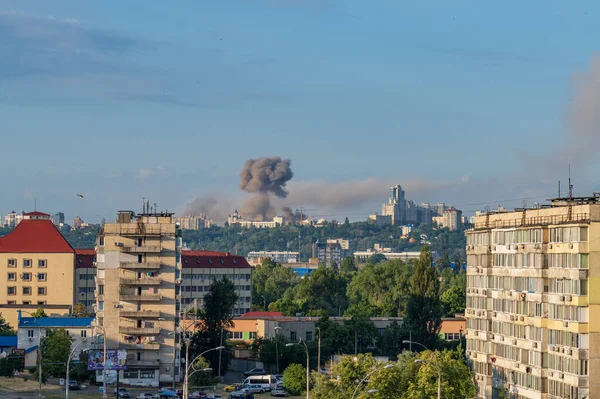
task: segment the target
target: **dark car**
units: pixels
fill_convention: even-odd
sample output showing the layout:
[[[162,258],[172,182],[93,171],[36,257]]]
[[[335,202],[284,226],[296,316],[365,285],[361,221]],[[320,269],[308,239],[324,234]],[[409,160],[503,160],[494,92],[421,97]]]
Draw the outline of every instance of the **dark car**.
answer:
[[[265,369],[261,368],[255,368],[248,371],[244,372],[244,376],[248,377],[251,376],[266,375],[267,373]]]
[[[232,392],[228,397],[228,399],[255,399],[255,398],[254,394],[250,392],[236,391],[234,392]]]
[[[70,380],[68,383],[69,390],[80,390],[81,388],[81,387],[78,382],[74,380]]]
[[[114,396],[118,398],[120,398],[127,399],[131,397],[130,395],[125,388],[119,388],[119,390],[117,393],[116,387],[115,390],[113,392]]]

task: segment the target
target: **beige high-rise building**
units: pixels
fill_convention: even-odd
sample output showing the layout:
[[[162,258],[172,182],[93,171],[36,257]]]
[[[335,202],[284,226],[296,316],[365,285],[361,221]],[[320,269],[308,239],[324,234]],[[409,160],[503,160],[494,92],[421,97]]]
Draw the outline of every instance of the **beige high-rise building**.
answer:
[[[495,211],[476,216],[474,228],[467,232],[467,302],[466,306],[467,328],[467,356],[475,371],[479,398],[596,398],[600,398],[600,197],[551,200],[551,205],[532,209],[519,209],[512,212]]]
[[[136,215],[130,211],[120,211],[116,223],[104,223],[97,240],[97,317],[106,331],[107,349],[127,349],[127,371],[121,371],[120,380],[123,384],[153,386],[179,380],[179,358],[175,330],[179,312],[179,287],[181,267],[181,235],[170,213],[144,213]],[[98,380],[103,378],[99,373]]]

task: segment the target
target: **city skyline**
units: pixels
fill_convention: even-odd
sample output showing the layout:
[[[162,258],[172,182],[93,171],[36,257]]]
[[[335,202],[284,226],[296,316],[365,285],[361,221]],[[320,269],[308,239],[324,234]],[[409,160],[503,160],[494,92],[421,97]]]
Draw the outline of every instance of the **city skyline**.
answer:
[[[317,209],[318,214],[363,219],[377,209],[391,186],[400,183],[416,202],[444,202],[460,207],[469,215],[486,204],[468,207],[462,204],[483,203],[516,207],[527,197],[530,204],[556,195],[559,178],[565,184],[571,163],[576,194],[596,191],[593,177],[598,168],[595,163],[581,164],[598,140],[597,93],[598,71],[594,40],[598,5],[588,1],[568,6],[554,0],[543,7],[512,2],[500,5],[420,4],[296,1],[226,1],[214,3],[180,2],[178,8],[159,3],[151,7],[137,7],[112,1],[101,5],[67,1],[58,3],[5,1],[0,9],[0,37],[11,45],[1,51],[6,61],[0,68],[0,116],[4,123],[4,164],[19,166],[4,176],[2,212],[39,209],[51,213],[63,211],[69,221],[78,215],[93,224],[112,217],[113,210],[127,205],[135,211],[145,196],[162,208],[182,213],[187,203],[198,197],[211,196],[222,203],[231,202],[230,212],[247,197],[238,188],[239,171],[248,157],[280,156],[292,159],[295,176],[284,205]]]

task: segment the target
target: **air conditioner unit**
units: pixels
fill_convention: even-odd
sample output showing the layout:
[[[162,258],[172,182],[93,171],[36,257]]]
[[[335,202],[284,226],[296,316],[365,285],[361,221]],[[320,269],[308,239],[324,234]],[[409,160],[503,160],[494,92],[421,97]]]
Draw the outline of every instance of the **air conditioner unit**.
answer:
[[[524,316],[520,316],[520,321],[524,321]]]
[[[565,353],[565,349],[563,346],[561,349],[562,354],[563,353]]]
[[[538,343],[537,342],[533,342],[533,348],[538,348]]]
[[[480,317],[481,317],[481,312],[477,312],[477,316]]]
[[[519,369],[520,367],[520,363],[516,362],[514,364],[514,368],[515,368]]]
[[[525,301],[526,299],[526,293],[521,293],[520,296],[521,301]]]
[[[569,243],[569,248],[572,249],[573,247],[573,243]]]
[[[482,294],[485,295],[487,295],[487,290],[482,290]]]
[[[521,246],[522,249],[525,249],[525,245],[523,243]]]
[[[571,297],[570,295],[566,297],[566,299],[568,302],[572,302],[572,298],[573,300],[572,295]]]
[[[182,283],[182,279],[176,279],[176,284],[181,284]]]
[[[497,317],[497,312],[493,312],[493,317]]]
[[[34,338],[33,340],[33,337],[30,337],[28,338],[29,342],[33,342]]]
[[[560,301],[564,301],[563,302],[565,301],[565,296],[560,296]]]
[[[567,353],[569,355],[573,355],[573,350],[571,349],[569,349]]]
[[[515,316],[513,315],[511,315],[510,318],[511,321],[514,321],[515,320]]]
[[[567,321],[566,320],[563,324],[563,325],[566,329],[569,325],[569,322]]]
[[[558,377],[561,379],[565,378],[564,377],[564,374],[562,373],[560,373]]]
[[[115,242],[115,246],[119,247],[123,247],[124,245],[124,243],[122,242]]]
[[[550,249],[554,248],[553,247],[552,243],[551,245],[550,243],[548,247],[550,248],[548,249]]]
[[[517,340],[515,339],[512,340],[512,345],[517,345]]]
[[[550,371],[549,374],[550,377],[553,377],[554,376],[554,372]]]
[[[494,334],[492,333],[488,333],[488,339],[493,340],[494,338]]]

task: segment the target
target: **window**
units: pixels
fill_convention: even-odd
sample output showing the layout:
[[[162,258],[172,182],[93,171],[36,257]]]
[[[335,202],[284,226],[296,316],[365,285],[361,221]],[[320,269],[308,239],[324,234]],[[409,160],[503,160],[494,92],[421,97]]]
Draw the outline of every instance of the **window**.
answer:
[[[21,276],[22,280],[25,281],[31,281],[31,273],[23,273]]]
[[[234,332],[230,332],[230,337],[233,339],[243,339],[243,333],[239,331],[232,331]]]
[[[297,339],[297,335],[296,331],[291,331],[290,334],[290,340],[292,341],[296,341]]]
[[[7,304],[10,305],[16,305],[16,301],[12,300],[11,301],[7,301]]]
[[[99,290],[99,295],[104,295],[104,285],[100,285],[98,286]]]
[[[31,301],[23,301],[22,304],[25,305],[31,305]]]
[[[46,281],[46,273],[38,273],[37,276],[38,281]]]
[[[38,267],[43,268],[47,267],[47,261],[45,260],[38,260]]]
[[[313,332],[311,331],[306,331],[306,341],[312,341],[313,339]]]
[[[12,286],[13,287],[7,287],[7,294],[10,295],[16,295],[16,287]]]
[[[104,301],[99,301],[98,304],[98,309],[99,311],[103,311],[104,309]]]
[[[40,305],[45,305],[48,303],[45,301],[38,301],[37,304]]]
[[[34,330],[31,329],[27,331],[28,336],[29,338],[33,338],[34,336]]]
[[[80,333],[80,334],[82,338],[86,338],[87,336],[87,332],[86,330],[82,330]]]
[[[104,237],[99,237],[99,246],[104,246]]]
[[[30,259],[24,259],[23,262],[23,267],[27,267],[28,268],[32,267],[32,260]]]
[[[255,332],[250,332],[249,334],[249,338],[252,339],[256,339],[257,335],[257,333]]]
[[[32,292],[31,287],[22,287],[22,291],[23,295],[31,295]]]
[[[15,259],[8,259],[8,267],[16,267],[17,265],[17,260]]]
[[[8,273],[8,281],[16,281],[16,273]]]
[[[87,278],[85,274],[80,274],[79,277],[80,280],[85,280]]]
[[[143,238],[138,238],[136,244],[138,247],[142,247],[143,245]]]
[[[143,379],[153,379],[155,375],[155,370],[140,370],[140,378]]]
[[[141,352],[137,352],[137,360],[140,361],[141,361],[142,352],[141,354]]]
[[[45,287],[38,287],[37,291],[38,293],[38,295],[46,295],[47,293],[47,288]]]

